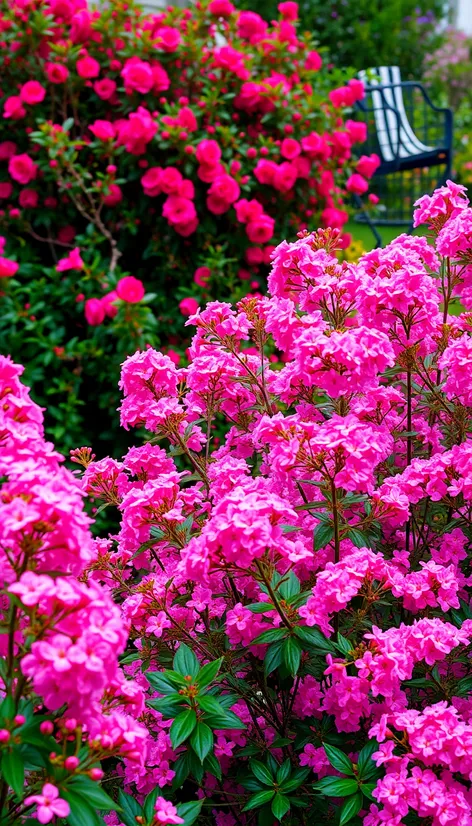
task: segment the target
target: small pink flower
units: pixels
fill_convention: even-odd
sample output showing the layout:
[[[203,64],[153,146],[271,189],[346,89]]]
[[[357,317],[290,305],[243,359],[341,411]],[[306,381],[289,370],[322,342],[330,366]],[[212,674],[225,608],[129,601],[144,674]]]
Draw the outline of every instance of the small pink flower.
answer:
[[[30,105],[34,105],[43,101],[46,95],[46,90],[38,81],[30,80],[23,85],[20,91],[20,96],[21,100]]]
[[[26,111],[23,105],[22,97],[16,96],[11,96],[5,100],[3,117],[6,119],[17,120],[21,119],[26,116]]]
[[[100,70],[100,65],[98,61],[88,55],[83,56],[77,61],[76,66],[77,71],[80,77],[87,79],[98,77]]]
[[[19,267],[18,263],[10,259],[0,256],[0,278],[11,277],[18,271]]]
[[[84,262],[80,255],[80,248],[76,247],[68,255],[68,256],[60,260],[56,266],[56,270],[59,272],[62,272],[74,269],[80,270],[84,268]]]
[[[98,326],[104,321],[106,312],[105,307],[100,299],[96,298],[86,300],[84,310],[86,319],[88,324],[92,326]]]
[[[170,802],[159,796],[156,801],[155,806],[156,815],[155,816],[157,821],[164,826],[167,824],[180,824],[184,823],[184,819],[178,816],[176,807]]]
[[[145,290],[143,283],[138,279],[133,276],[127,276],[119,280],[115,291],[120,299],[128,303],[139,303],[144,298]]]
[[[41,795],[35,795],[27,797],[24,802],[26,806],[37,804],[36,816],[40,824],[48,824],[55,816],[63,818],[70,814],[70,808],[69,803],[59,797],[59,791],[55,785],[48,783],[43,786]],[[184,822],[180,820],[171,822]]]
[[[196,299],[191,297],[187,297],[179,303],[179,308],[181,312],[184,316],[188,317],[195,314],[197,310],[199,305]]]
[[[64,83],[67,79],[69,75],[69,71],[65,65],[51,62],[46,65],[46,74],[49,81],[54,84],[59,84]]]
[[[115,127],[110,121],[106,120],[96,120],[88,127],[95,137],[103,141],[112,140],[115,136]]]
[[[37,174],[37,166],[28,154],[24,153],[19,155],[14,155],[10,158],[8,168],[10,176],[16,181],[21,184],[24,185],[35,179]]]

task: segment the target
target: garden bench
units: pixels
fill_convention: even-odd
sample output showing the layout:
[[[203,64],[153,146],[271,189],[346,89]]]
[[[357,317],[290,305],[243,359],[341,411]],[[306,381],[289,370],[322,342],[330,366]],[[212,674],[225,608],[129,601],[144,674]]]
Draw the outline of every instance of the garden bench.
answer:
[[[357,104],[358,112],[367,125],[367,141],[362,147],[362,152],[379,154],[381,162],[372,180],[370,190],[380,198],[378,217],[373,217],[364,209],[360,197],[355,198],[360,210],[356,220],[367,223],[376,237],[377,245],[381,245],[381,238],[375,225],[394,226],[408,225],[412,232],[411,215],[414,201],[424,193],[431,193],[451,176],[453,124],[453,115],[451,109],[435,107],[421,83],[414,81],[402,81],[399,67],[383,66],[360,72],[358,77],[365,82],[365,98]]]

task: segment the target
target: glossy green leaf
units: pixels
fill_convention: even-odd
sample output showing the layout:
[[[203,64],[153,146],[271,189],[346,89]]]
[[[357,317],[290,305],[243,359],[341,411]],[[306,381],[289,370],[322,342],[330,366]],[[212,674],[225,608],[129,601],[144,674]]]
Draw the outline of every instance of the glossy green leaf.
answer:
[[[85,776],[78,776],[71,779],[68,784],[68,788],[73,791],[84,796],[90,804],[102,811],[118,810],[120,808],[105,791],[101,788],[99,784],[93,781],[89,778]]]
[[[208,772],[220,780],[222,779],[222,772],[220,764],[218,759],[213,753],[209,753],[205,759],[203,764],[205,772]]]
[[[341,807],[340,814],[339,826],[343,826],[356,816],[362,807],[363,803],[363,798],[362,793],[358,792],[352,796],[346,799]]]
[[[281,641],[285,639],[288,634],[288,629],[285,627],[282,628],[272,629],[262,633],[254,640],[252,644],[268,644]]]
[[[125,793],[120,789],[118,792],[118,799],[121,809],[119,819],[127,826],[136,826],[136,816],[142,816],[142,808],[133,797]]]
[[[65,799],[69,804],[70,808],[70,812],[67,817],[67,821],[70,826],[103,826],[103,821],[94,807],[89,804],[86,797],[68,788],[66,789],[61,789],[61,798]]]
[[[278,785],[282,784],[287,779],[290,774],[291,770],[291,763],[289,758],[277,769],[276,776],[276,780]]]
[[[285,814],[289,811],[290,807],[290,802],[289,798],[284,795],[278,792],[274,797],[272,801],[271,808],[273,814],[278,820],[282,820]]]
[[[379,749],[379,743],[375,740],[370,740],[363,748],[360,752],[357,760],[358,774],[361,779],[368,777],[377,770],[375,763],[372,759],[372,755]]]
[[[177,812],[179,817],[183,818],[184,822],[181,826],[191,826],[195,822],[199,815],[203,805],[204,799],[193,801],[180,804],[177,805]]]
[[[197,719],[195,711],[189,708],[178,715],[173,722],[170,729],[170,736],[173,748],[175,749],[189,737],[196,725]]]
[[[339,778],[331,776],[323,778],[314,785],[315,790],[317,790],[328,796],[337,797],[345,797],[356,793],[358,789],[358,784],[354,779]]]
[[[259,614],[260,613],[264,613],[276,610],[273,604],[266,602],[258,602],[245,606],[245,607],[253,613]]]
[[[298,640],[293,637],[288,637],[283,644],[282,649],[282,661],[291,675],[295,676],[299,670],[301,659],[302,648]]]
[[[256,792],[251,798],[248,802],[243,808],[242,811],[247,811],[256,808],[265,804],[272,800],[275,794],[275,790],[264,791]]]
[[[199,688],[203,688],[210,684],[210,683],[214,681],[221,667],[223,661],[223,657],[218,659],[203,666],[200,670],[196,681],[199,687]]]
[[[335,648],[332,642],[323,635],[319,629],[302,626],[295,626],[293,630],[298,639],[300,639],[303,643],[314,646],[319,650],[331,653],[335,651]]]
[[[282,642],[272,643],[268,648],[264,660],[264,669],[267,676],[273,672],[277,668],[281,665],[282,659],[282,652],[283,640]]]
[[[255,776],[259,781],[265,785],[273,786],[275,781],[274,777],[268,768],[261,762],[253,758],[250,762],[250,766],[251,770]]]
[[[320,523],[315,529],[313,533],[313,548],[315,552],[323,548],[330,543],[333,538],[334,534],[334,528],[328,524]]]
[[[226,711],[219,701],[211,695],[207,694],[205,695],[199,695],[196,700],[200,708],[207,713],[210,714],[224,715]]]
[[[18,797],[22,799],[24,792],[24,775],[25,773],[23,760],[18,751],[14,750],[8,750],[3,752],[1,762],[1,774],[3,778],[13,790]]]
[[[281,790],[287,794],[291,793],[301,786],[305,782],[311,771],[310,767],[301,767],[294,770],[289,778],[282,783],[281,784]]]
[[[209,726],[202,722],[198,722],[190,738],[190,744],[202,763],[213,747],[214,739],[213,734]]]
[[[332,745],[325,743],[323,746],[327,757],[331,765],[338,771],[344,774],[353,775],[354,771],[352,762],[343,751]]]
[[[196,677],[200,669],[200,665],[198,660],[192,650],[185,644],[181,642],[173,661],[173,669],[178,673],[185,677],[186,676]]]

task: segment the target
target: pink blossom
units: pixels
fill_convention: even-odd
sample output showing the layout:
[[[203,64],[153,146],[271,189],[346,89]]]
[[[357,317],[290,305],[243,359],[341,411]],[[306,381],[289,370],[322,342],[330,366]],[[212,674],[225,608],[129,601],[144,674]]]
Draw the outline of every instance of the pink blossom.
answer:
[[[132,304],[139,303],[144,298],[145,290],[143,283],[138,279],[133,276],[126,276],[118,281],[116,288],[117,297],[126,302]]]
[[[28,806],[35,804],[37,805],[36,816],[40,824],[48,824],[55,816],[63,818],[68,816],[70,812],[70,807],[68,802],[59,797],[59,790],[52,783],[48,783],[43,786],[41,795],[35,795],[27,797],[24,802]]]
[[[56,270],[59,272],[69,271],[74,269],[79,270],[83,269],[85,265],[80,255],[80,248],[76,247],[64,258],[60,260],[56,266]]]

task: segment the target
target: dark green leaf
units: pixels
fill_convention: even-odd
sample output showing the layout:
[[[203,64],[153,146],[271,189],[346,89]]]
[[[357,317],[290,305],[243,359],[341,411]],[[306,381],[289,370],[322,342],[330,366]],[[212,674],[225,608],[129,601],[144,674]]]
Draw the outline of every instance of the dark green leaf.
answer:
[[[143,804],[143,810],[144,816],[147,822],[151,822],[155,814],[155,805],[157,798],[161,793],[161,790],[159,786],[156,786],[146,797]]]
[[[345,797],[356,793],[358,789],[358,785],[356,781],[351,779],[339,778],[330,776],[323,778],[314,785],[315,790],[321,791],[324,795],[335,797]]]
[[[268,768],[261,762],[253,758],[250,762],[250,767],[253,773],[260,782],[265,785],[272,786],[274,785],[274,778]]]
[[[256,808],[265,804],[272,800],[275,794],[275,790],[270,790],[266,791],[263,791],[255,793],[241,811],[247,811]]]
[[[165,697],[148,700],[147,705],[152,708],[161,712],[165,717],[172,718],[176,716],[182,709],[185,703],[184,696],[177,694],[173,694]]]
[[[69,804],[70,808],[70,812],[66,820],[70,826],[103,826],[103,821],[97,812],[95,808],[88,803],[87,798],[80,794],[68,788],[66,789],[61,789],[61,797],[65,799]]]
[[[3,778],[13,790],[20,800],[24,793],[24,765],[23,760],[18,751],[9,750],[3,752],[1,763],[1,774]]]
[[[260,613],[264,613],[275,610],[274,605],[270,603],[266,602],[259,602],[244,606],[253,613],[259,614]]]
[[[218,760],[214,754],[210,752],[205,759],[204,764],[204,771],[208,772],[220,780],[222,779],[222,773],[220,764]]]
[[[354,774],[353,766],[352,762],[346,754],[336,747],[325,743],[324,748],[325,752],[330,763],[336,770],[344,774],[350,775]]]
[[[208,694],[196,697],[196,699],[200,708],[204,711],[209,714],[225,714],[226,712],[224,708],[218,700],[214,697]]]
[[[205,721],[213,730],[217,729],[228,730],[236,729],[235,730],[245,729],[246,725],[233,711],[225,711],[224,715],[213,715],[205,717]]]
[[[362,807],[363,803],[363,798],[362,793],[358,792],[352,796],[346,799],[341,807],[340,814],[339,826],[343,826],[356,816]]]
[[[371,773],[377,769],[377,768],[372,758],[373,753],[379,750],[379,743],[375,740],[370,740],[363,748],[360,752],[357,760],[358,774],[361,779],[368,777]]]
[[[170,736],[173,748],[175,749],[189,737],[195,727],[197,720],[195,711],[189,708],[178,715],[173,722],[170,729]]]
[[[290,774],[291,768],[291,763],[289,758],[277,769],[276,776],[276,780],[278,785],[282,784],[286,780]]]
[[[271,807],[273,815],[279,820],[281,820],[290,808],[290,799],[282,794],[278,793],[274,796],[272,802]]]
[[[187,750],[184,754],[180,755],[177,761],[172,767],[175,773],[172,783],[173,790],[180,788],[187,778],[190,772],[189,758],[190,752]]]
[[[181,642],[173,661],[173,668],[175,671],[183,676],[190,676],[194,679],[200,670],[200,665],[195,655],[188,646]]]
[[[136,821],[136,816],[142,816],[142,808],[133,797],[124,793],[120,788],[118,794],[118,800],[121,807],[121,810],[119,818],[126,826],[137,826]]]
[[[278,642],[269,646],[266,653],[264,660],[264,669],[267,676],[274,671],[281,664],[282,660],[282,650],[283,642]]]
[[[284,627],[284,628],[273,629],[266,631],[261,634],[254,640],[252,644],[262,644],[278,642],[283,640],[287,637],[288,629]]]
[[[347,537],[351,540],[355,547],[359,548],[368,547],[369,543],[368,539],[365,536],[362,532],[352,527],[347,533]]]
[[[179,688],[186,685],[186,684],[181,675],[171,671],[153,672],[148,671],[145,675],[149,683],[154,690],[166,695],[173,693]]]
[[[297,673],[300,665],[302,648],[298,640],[293,637],[288,637],[283,644],[282,649],[282,660],[290,674],[294,677]]]
[[[299,767],[291,774],[290,778],[281,784],[281,790],[287,794],[291,793],[301,786],[305,781],[310,773],[310,767]]]
[[[312,645],[321,650],[331,653],[335,651],[335,648],[332,642],[324,636],[320,630],[316,628],[310,628],[303,626],[295,626],[293,630],[296,636],[303,642],[307,644]]]
[[[190,744],[202,763],[213,747],[214,738],[211,730],[208,725],[202,722],[198,722],[190,738]]]
[[[300,591],[300,582],[297,576],[291,571],[286,575],[284,576],[277,589],[280,594],[284,600],[286,600],[293,596],[297,595]]]
[[[333,539],[334,533],[334,528],[328,524],[320,523],[315,529],[313,533],[313,546],[315,552],[325,547]]]
[[[338,632],[336,639],[335,646],[341,653],[345,655],[349,655],[353,648],[353,647],[350,641],[339,633]]]
[[[378,783],[374,782],[370,783],[363,783],[360,788],[362,792],[367,798],[375,803],[378,801],[373,797],[372,793]]]
[[[198,677],[196,681],[200,689],[209,685],[215,679],[221,667],[223,661],[222,657],[212,662],[211,662],[203,666],[198,674]]]
[[[183,818],[184,822],[181,826],[191,826],[196,820],[200,813],[204,800],[205,799],[191,801],[177,805],[177,812],[179,817]]]
[[[100,810],[106,811],[117,810],[119,807],[100,786],[89,778],[84,776],[78,776],[71,779],[68,788],[75,792],[84,796],[88,802]]]

